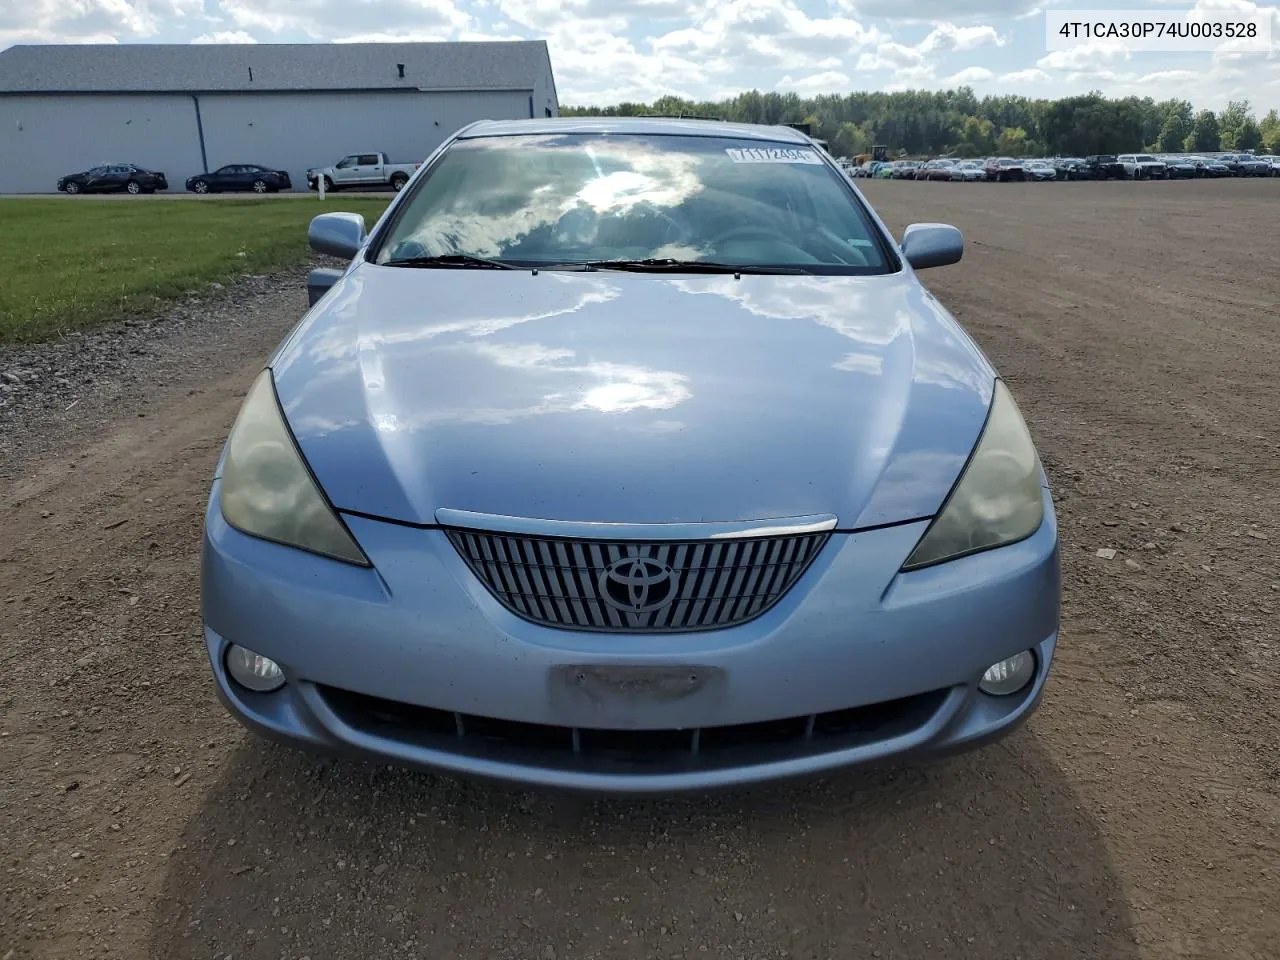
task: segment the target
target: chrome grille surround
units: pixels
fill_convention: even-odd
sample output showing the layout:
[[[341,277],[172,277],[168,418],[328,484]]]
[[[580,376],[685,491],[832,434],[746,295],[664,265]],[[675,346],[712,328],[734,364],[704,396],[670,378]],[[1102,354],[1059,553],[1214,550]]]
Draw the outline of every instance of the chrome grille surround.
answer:
[[[521,618],[544,626],[581,631],[643,633],[674,633],[727,628],[754,620],[776,604],[801,576],[826,543],[836,522],[834,517],[809,517],[736,524],[562,524],[552,521],[530,521],[441,510],[436,516],[468,567],[504,607]]]

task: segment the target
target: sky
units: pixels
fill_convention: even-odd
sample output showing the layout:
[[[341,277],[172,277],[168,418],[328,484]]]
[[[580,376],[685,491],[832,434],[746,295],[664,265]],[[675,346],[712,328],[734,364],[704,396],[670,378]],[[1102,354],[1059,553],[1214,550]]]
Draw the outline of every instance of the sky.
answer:
[[[718,99],[751,89],[811,94],[969,86],[977,93],[1057,97],[1097,89],[1110,96],[1182,97],[1201,107],[1221,109],[1229,99],[1248,98],[1260,114],[1280,104],[1280,45],[1266,53],[1137,53],[1083,41],[1068,50],[1046,50],[1045,8],[1116,10],[1258,9],[1246,0],[982,0],[355,0],[0,0],[0,49],[16,43],[67,42],[269,43],[400,40],[547,39],[562,104],[601,105],[627,100],[648,102],[667,93],[698,99]],[[1280,44],[1280,8],[1262,6],[1273,22],[1275,43]]]

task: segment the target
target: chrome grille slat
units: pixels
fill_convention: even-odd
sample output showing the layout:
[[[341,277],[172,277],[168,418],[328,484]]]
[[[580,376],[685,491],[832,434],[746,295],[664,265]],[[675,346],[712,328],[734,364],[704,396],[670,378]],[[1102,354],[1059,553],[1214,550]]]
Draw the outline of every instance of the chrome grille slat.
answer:
[[[524,619],[546,626],[583,631],[665,633],[718,629],[745,623],[760,616],[780,600],[806,570],[831,535],[826,530],[727,540],[587,540],[447,527],[446,534],[474,574],[506,609]]]

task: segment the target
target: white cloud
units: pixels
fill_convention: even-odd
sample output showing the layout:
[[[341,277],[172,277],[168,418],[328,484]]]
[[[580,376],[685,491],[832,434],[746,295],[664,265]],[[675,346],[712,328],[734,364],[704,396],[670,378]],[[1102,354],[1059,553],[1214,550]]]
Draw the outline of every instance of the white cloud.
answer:
[[[244,31],[217,31],[210,33],[202,34],[189,41],[194,44],[228,44],[245,43],[250,44],[258,42],[253,36]]]
[[[952,0],[911,0],[907,3],[900,0],[836,0],[836,7],[866,16],[913,22],[963,19],[974,19],[988,21],[999,18],[1008,18],[1032,12],[1045,5],[1039,0],[972,0],[960,5]]]
[[[949,22],[944,22],[938,24],[930,34],[917,46],[922,53],[929,54],[944,51],[968,51],[988,44],[1003,46],[1006,41],[992,26],[969,26],[961,27]]]
[[[874,51],[862,54],[856,64],[857,71],[897,70],[905,68],[918,68],[923,65],[924,55],[916,48],[893,42],[879,44]]]
[[[438,33],[418,32],[392,33],[388,32],[359,33],[335,38],[333,42],[346,44],[351,43],[397,43],[420,42],[437,42],[450,39],[446,30]]]
[[[314,39],[330,39],[361,34],[416,34],[442,39],[470,25],[471,17],[450,0],[220,0],[220,13],[237,28],[265,31],[275,34],[298,33]],[[383,31],[369,28],[384,24],[391,28]]]
[[[869,46],[885,38],[881,32],[846,17],[812,18],[790,0],[727,0],[711,7],[705,16],[687,27],[669,32],[652,40],[654,52],[671,53],[705,62],[709,71],[724,73],[754,69],[832,69],[853,50]]]
[[[811,96],[830,93],[843,93],[852,89],[855,84],[847,74],[836,71],[826,71],[805,77],[795,78],[787,74],[776,85],[776,89],[782,92],[795,92],[802,96]]]
[[[994,72],[987,68],[974,66],[962,69],[945,80],[945,84],[949,86],[968,86],[988,82],[994,78]]]
[[[1280,49],[1254,54],[1228,48],[1200,54],[1125,54],[1088,42],[1046,54],[1041,24],[1026,17],[1047,7],[1099,7],[1097,0],[975,0],[969,5],[947,0],[535,0],[0,0],[0,48],[12,43],[141,41],[218,43],[336,41],[359,42],[543,38],[549,43],[560,98],[567,104],[649,101],[669,93],[696,99],[720,99],[750,89],[822,93],[869,89],[942,88],[971,84],[979,94],[1033,91],[1036,96],[1059,96],[1099,89],[1110,95],[1183,96],[1199,105],[1222,105],[1229,98],[1248,97],[1261,112],[1280,104]],[[1180,14],[1193,5],[1198,12],[1261,9],[1271,13],[1276,40],[1280,40],[1280,10],[1242,0],[1137,0],[1127,5]]]
[[[187,22],[202,14],[204,0],[70,0],[29,0],[25,2],[8,1],[0,4],[0,48],[16,43],[74,42],[91,43],[146,39],[154,36],[171,23]]]
[[[1000,83],[1005,85],[1042,83],[1051,80],[1049,74],[1040,69],[1032,68],[1003,74],[999,78]]]
[[[1063,50],[1052,51],[1036,61],[1036,66],[1044,70],[1056,70],[1079,71],[1093,69],[1101,69],[1108,63],[1117,59],[1128,60],[1130,55],[1123,46],[1115,42],[1094,40]]]

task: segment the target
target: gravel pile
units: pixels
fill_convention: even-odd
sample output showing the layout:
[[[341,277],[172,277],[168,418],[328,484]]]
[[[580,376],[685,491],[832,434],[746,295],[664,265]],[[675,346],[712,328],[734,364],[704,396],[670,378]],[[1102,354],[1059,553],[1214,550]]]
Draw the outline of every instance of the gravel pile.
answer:
[[[207,291],[175,301],[153,318],[123,320],[69,334],[55,341],[27,346],[0,345],[0,479],[14,476],[20,462],[39,453],[71,430],[103,422],[115,405],[126,400],[146,403],[150,396],[191,373],[192,365],[222,351],[245,352],[247,342],[266,352],[282,333],[279,317],[295,320],[306,310],[305,271],[297,268],[285,272],[244,276],[228,284],[212,283]],[[269,323],[266,345],[244,334],[257,321]]]

